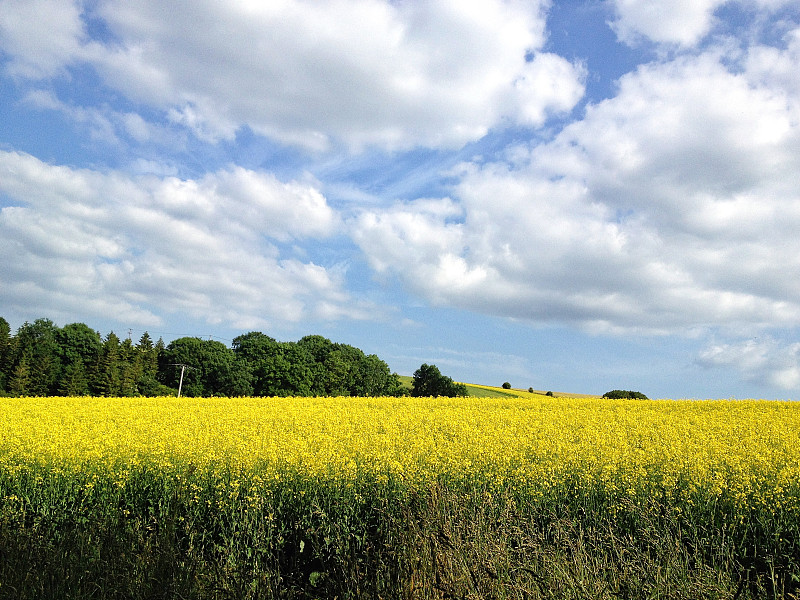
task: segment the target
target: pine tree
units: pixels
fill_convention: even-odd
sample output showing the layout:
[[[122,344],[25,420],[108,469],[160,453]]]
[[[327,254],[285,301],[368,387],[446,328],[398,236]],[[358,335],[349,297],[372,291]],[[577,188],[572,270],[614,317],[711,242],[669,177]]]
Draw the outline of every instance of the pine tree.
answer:
[[[31,395],[31,370],[29,366],[29,355],[25,354],[17,364],[13,371],[8,384],[9,392],[16,397]]]
[[[118,336],[112,331],[108,335],[104,341],[99,360],[96,378],[92,387],[95,394],[108,397],[120,395],[121,388],[120,375],[119,344],[120,345]]]
[[[84,396],[89,394],[89,387],[88,380],[84,364],[81,359],[77,358],[65,368],[59,389],[59,393],[65,396]]]

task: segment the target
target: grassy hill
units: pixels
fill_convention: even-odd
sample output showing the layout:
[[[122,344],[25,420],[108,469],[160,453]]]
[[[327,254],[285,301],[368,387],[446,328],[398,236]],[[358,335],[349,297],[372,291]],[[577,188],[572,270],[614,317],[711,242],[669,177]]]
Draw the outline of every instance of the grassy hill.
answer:
[[[547,395],[547,391],[541,390],[535,390],[531,392],[527,390],[515,388],[505,389],[499,386],[490,386],[478,384],[465,383],[470,397],[535,397]],[[558,392],[553,392],[554,397],[584,398],[599,397],[594,395]],[[410,391],[412,387],[413,377],[409,376],[400,376],[401,383]]]

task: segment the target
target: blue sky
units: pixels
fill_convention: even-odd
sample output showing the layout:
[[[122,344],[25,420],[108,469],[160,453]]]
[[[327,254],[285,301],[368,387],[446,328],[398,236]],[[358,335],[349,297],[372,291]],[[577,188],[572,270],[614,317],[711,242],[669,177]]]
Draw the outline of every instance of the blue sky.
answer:
[[[616,388],[640,390],[652,397],[798,398],[800,385],[800,8],[791,0],[393,1],[172,2],[105,0],[0,0],[0,313],[15,328],[40,316],[137,337],[145,330],[167,341],[186,334],[229,340],[254,329],[286,341],[317,333],[377,354],[403,375],[427,361],[459,381],[597,394]]]

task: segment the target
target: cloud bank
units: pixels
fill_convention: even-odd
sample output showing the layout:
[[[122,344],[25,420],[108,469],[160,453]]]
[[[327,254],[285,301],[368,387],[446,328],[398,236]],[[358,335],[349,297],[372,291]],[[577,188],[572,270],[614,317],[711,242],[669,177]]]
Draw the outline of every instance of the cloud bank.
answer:
[[[386,210],[370,211],[359,217],[355,237],[378,271],[391,270],[432,301],[531,320],[566,320],[589,328],[672,331],[677,328],[739,324],[789,326],[800,318],[800,243],[794,233],[800,225],[800,188],[796,176],[800,166],[800,106],[796,90],[775,83],[783,80],[782,65],[798,57],[796,38],[785,52],[775,57],[775,71],[759,58],[763,49],[756,48],[744,60],[745,72],[731,73],[714,53],[645,66],[621,79],[618,96],[587,108],[585,119],[567,126],[552,142],[518,150],[514,161],[464,164],[453,200],[443,201],[432,211],[430,201],[401,204]]]
[[[369,147],[405,149],[417,146],[456,147],[483,137],[490,129],[510,123],[542,126],[549,114],[570,111],[583,94],[582,69],[557,55],[540,52],[545,42],[545,3],[481,0],[467,4],[456,2],[390,3],[379,0],[338,0],[316,3],[294,1],[274,3],[163,2],[102,0],[82,14],[78,4],[64,0],[32,4],[6,0],[0,40],[11,57],[10,72],[31,78],[45,77],[74,64],[90,64],[107,84],[134,101],[156,107],[206,141],[231,140],[242,125],[281,142],[319,151],[340,143],[353,150]],[[86,37],[87,21],[101,20],[108,33],[103,39]]]
[[[311,239],[325,239],[335,234],[338,217],[318,191],[306,183],[278,181],[274,176],[234,167],[193,180],[154,176],[133,178],[117,172],[107,173],[49,165],[29,155],[0,151],[0,193],[11,205],[0,210],[0,247],[5,265],[1,278],[5,308],[21,307],[51,316],[56,305],[65,313],[82,311],[96,318],[110,318],[144,326],[160,325],[164,314],[181,313],[212,323],[224,321],[241,328],[269,325],[271,321],[298,321],[305,318],[366,318],[368,304],[352,298],[345,288],[342,267],[335,264],[326,267],[285,255],[282,244]]]

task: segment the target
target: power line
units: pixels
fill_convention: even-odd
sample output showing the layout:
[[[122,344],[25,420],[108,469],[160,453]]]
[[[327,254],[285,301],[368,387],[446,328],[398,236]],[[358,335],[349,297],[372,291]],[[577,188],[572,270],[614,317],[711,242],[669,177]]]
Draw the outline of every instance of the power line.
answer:
[[[197,368],[181,363],[169,363],[173,366],[181,366],[181,372],[179,384],[178,395],[177,397],[180,398],[182,389],[182,385],[184,376],[185,369],[195,369]]]

